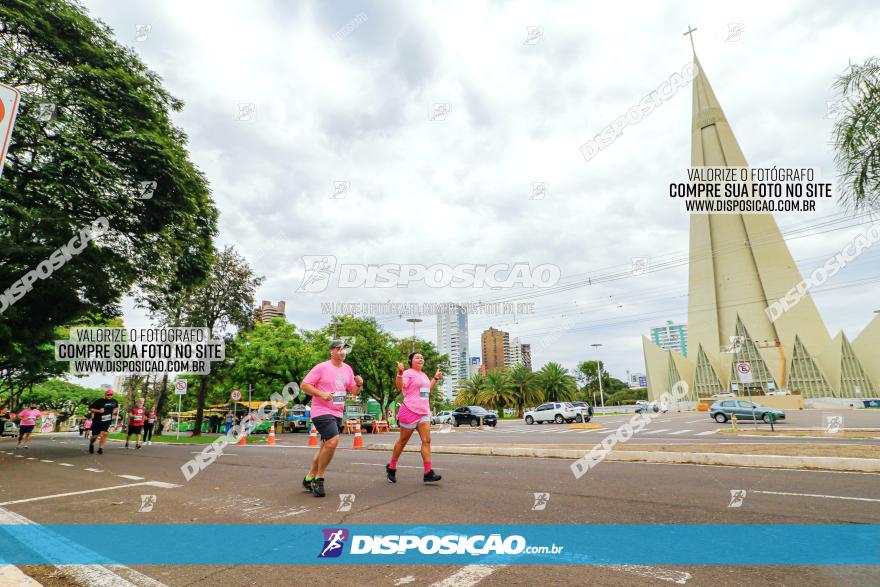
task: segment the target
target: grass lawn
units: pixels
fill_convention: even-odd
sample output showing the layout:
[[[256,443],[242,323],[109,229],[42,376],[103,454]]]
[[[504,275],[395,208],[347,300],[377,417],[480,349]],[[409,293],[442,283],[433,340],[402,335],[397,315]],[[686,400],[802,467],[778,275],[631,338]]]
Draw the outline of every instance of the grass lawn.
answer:
[[[192,437],[188,433],[181,433],[179,439],[176,434],[166,435],[154,435],[151,441],[159,443],[163,442],[170,443],[203,444],[209,444],[215,441],[219,437],[216,435],[211,435]],[[267,435],[252,435],[248,439],[248,444],[266,443]],[[124,441],[127,435],[123,433],[112,433],[108,435],[108,439],[120,440]],[[134,443],[135,440],[133,435],[129,443]]]

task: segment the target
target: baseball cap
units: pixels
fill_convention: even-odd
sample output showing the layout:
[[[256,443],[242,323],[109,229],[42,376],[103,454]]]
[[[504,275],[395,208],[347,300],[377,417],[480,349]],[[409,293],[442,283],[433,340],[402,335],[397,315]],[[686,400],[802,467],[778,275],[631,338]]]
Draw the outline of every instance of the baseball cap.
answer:
[[[113,393],[114,393],[112,389],[109,389],[105,391],[105,395],[113,395]]]
[[[349,344],[342,340],[338,339],[333,339],[330,344],[330,350],[337,348],[340,348],[344,350],[349,350],[352,348]]]

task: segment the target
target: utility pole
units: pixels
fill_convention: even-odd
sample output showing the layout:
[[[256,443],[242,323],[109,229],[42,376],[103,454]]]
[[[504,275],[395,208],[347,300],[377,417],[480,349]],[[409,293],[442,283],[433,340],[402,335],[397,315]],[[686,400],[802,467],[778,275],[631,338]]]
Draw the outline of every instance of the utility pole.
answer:
[[[597,366],[599,382],[599,386],[601,403],[603,410],[604,408],[604,396],[602,382],[602,369],[601,362],[598,358],[598,348],[603,345],[600,343],[594,343],[590,345],[597,349]]]

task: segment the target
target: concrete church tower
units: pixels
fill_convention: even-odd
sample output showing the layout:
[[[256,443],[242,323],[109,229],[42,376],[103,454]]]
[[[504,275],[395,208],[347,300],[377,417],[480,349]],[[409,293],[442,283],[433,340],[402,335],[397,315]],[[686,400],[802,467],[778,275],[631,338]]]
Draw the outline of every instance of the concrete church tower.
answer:
[[[734,372],[735,362],[750,362],[754,381],[748,388],[752,395],[762,395],[771,390],[785,387],[806,397],[852,397],[852,389],[860,389],[862,397],[870,397],[875,391],[854,350],[869,347],[864,340],[877,338],[880,325],[876,319],[870,333],[853,346],[841,332],[833,341],[808,291],[798,303],[772,322],[767,312],[768,306],[802,281],[802,277],[771,214],[693,214],[690,219],[689,296],[688,318],[689,354],[687,359],[675,351],[662,351],[644,336],[643,343],[651,399],[656,399],[680,379],[688,383],[692,400],[730,389],[731,382],[738,382]],[[691,166],[748,167],[747,163],[698,58],[694,55],[697,72],[693,86]],[[848,372],[842,374],[842,365],[848,365]],[[846,385],[847,377],[858,382]]]

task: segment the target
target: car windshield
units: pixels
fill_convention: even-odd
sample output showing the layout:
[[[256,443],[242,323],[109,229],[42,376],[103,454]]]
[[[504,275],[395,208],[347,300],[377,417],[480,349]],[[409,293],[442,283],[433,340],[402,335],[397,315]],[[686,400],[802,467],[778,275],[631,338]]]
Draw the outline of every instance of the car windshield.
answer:
[[[476,415],[485,415],[491,413],[489,412],[483,408],[475,406],[471,406],[470,409],[471,413],[472,413]]]

